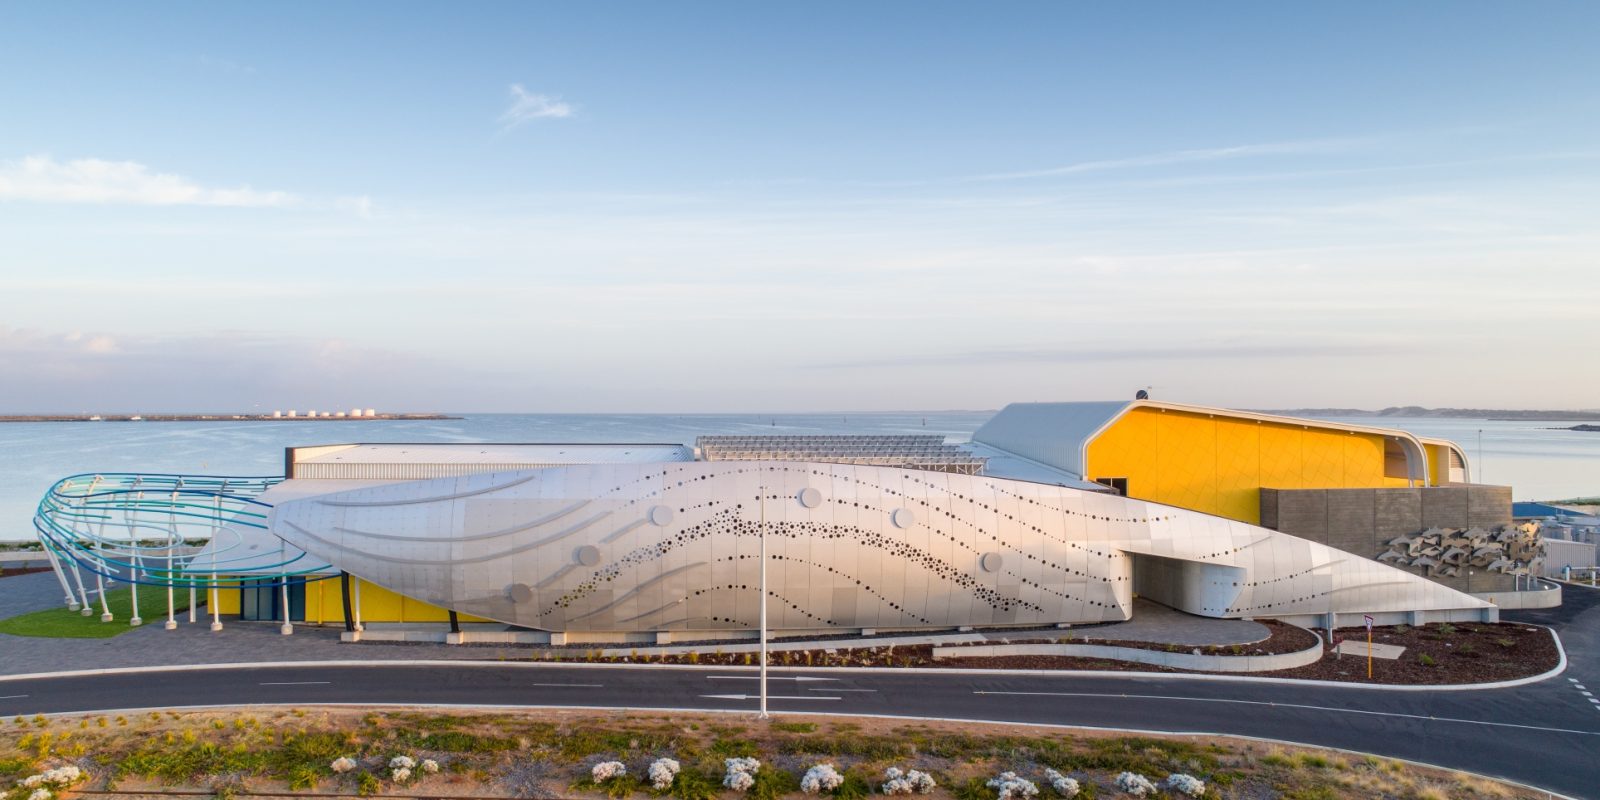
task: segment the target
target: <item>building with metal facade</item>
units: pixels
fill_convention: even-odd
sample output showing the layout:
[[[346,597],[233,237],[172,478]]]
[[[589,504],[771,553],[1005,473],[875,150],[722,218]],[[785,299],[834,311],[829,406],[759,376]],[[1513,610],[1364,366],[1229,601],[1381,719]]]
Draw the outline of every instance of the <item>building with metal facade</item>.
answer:
[[[1387,621],[1493,617],[1491,604],[1416,575],[1316,542],[1258,526],[1234,494],[1289,475],[1299,484],[1395,481],[1386,441],[1403,441],[1405,482],[1429,482],[1426,443],[1391,433],[1193,407],[1123,403],[1008,406],[963,446],[928,437],[704,437],[696,450],[673,444],[601,445],[335,445],[290,449],[284,478],[261,479],[245,494],[216,483],[77,476],[51,490],[37,520],[71,604],[91,605],[84,578],[207,592],[210,613],[314,622],[395,621],[487,620],[579,639],[738,636],[756,626],[763,566],[772,629],[789,633],[1105,622],[1129,618],[1135,593],[1202,616],[1315,619],[1327,614],[1371,614]],[[179,554],[176,508],[213,507],[186,524],[211,528],[204,547]],[[98,521],[120,518],[130,531],[169,531],[164,546],[118,540]]]

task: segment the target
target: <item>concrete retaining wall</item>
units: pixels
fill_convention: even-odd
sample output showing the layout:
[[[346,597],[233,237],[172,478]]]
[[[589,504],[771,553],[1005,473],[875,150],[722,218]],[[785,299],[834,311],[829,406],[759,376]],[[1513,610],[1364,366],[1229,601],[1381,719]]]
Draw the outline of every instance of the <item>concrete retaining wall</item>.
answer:
[[[1558,607],[1562,601],[1562,588],[1559,584],[1541,581],[1539,590],[1512,592],[1490,592],[1474,593],[1473,596],[1491,603],[1501,609],[1532,609]]]
[[[964,647],[933,647],[933,658],[1043,655],[1093,658],[1140,663],[1182,669],[1213,672],[1260,672],[1295,668],[1316,662],[1322,657],[1323,647],[1320,641],[1298,652],[1267,655],[1228,656],[1196,654],[1189,651],[1172,652],[1105,645],[1075,644],[1040,644],[984,645]]]

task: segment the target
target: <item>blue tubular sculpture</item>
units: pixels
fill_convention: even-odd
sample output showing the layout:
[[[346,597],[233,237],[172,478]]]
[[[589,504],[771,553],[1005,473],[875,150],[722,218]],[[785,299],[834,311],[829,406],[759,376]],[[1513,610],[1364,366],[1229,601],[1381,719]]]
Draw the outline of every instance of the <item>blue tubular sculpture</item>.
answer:
[[[289,586],[327,579],[330,567],[287,545],[276,562],[259,551],[243,552],[237,528],[265,529],[271,505],[256,498],[284,478],[130,473],[100,473],[69,476],[53,485],[40,502],[33,521],[36,532],[63,588],[69,608],[92,614],[84,572],[92,574],[105,622],[112,616],[104,595],[107,580],[131,585],[133,593],[133,625],[139,625],[138,586],[167,588],[168,628],[174,627],[173,589],[190,589],[192,620],[194,590],[209,590],[214,616],[218,590],[245,586],[286,590]]]

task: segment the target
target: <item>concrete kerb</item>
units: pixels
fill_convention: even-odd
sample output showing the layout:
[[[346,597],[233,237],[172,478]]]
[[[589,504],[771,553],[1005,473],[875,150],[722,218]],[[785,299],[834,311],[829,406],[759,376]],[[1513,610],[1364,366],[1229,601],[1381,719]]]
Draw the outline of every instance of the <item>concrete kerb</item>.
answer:
[[[1564,672],[1569,663],[1558,633],[1546,626],[1529,623],[1518,623],[1543,628],[1553,637],[1560,659],[1554,668],[1538,675],[1498,682],[1420,686],[1376,684],[1223,674],[1162,673],[1123,671],[1006,670],[998,669],[859,667],[813,667],[769,666],[769,672],[872,674],[939,674],[981,676],[1013,676],[1112,679],[1152,678],[1197,681],[1225,681],[1383,691],[1472,691],[1511,688],[1547,680]],[[173,665],[47,672],[0,676],[0,683],[27,680],[121,674],[148,674],[196,671],[269,669],[279,668],[428,667],[536,669],[542,668],[641,669],[757,672],[758,666],[681,665],[677,664],[608,664],[581,662],[543,662],[435,660],[340,660]]]
[[[1284,739],[1277,739],[1216,731],[1171,731],[1086,725],[1070,725],[964,718],[837,712],[822,714],[815,712],[774,710],[770,714],[796,717],[815,716],[1006,725],[1068,731],[1074,730],[1174,737],[1226,737],[1247,741],[1312,748],[1354,756],[1379,758],[1417,766],[1484,777],[1564,800],[1581,799],[1508,778],[1471,772],[1447,766],[1376,753]],[[484,712],[541,710],[701,714],[756,715],[754,710],[591,706],[583,705],[506,705],[484,704],[416,704],[324,703],[264,703],[181,706],[186,711],[201,711],[248,708],[365,708],[472,711]],[[95,714],[136,714],[169,710],[166,706],[153,706],[42,714],[47,718],[74,717]]]
[[[1312,645],[1299,651],[1266,655],[1215,655],[1182,651],[1167,651],[1105,645],[1069,643],[1035,644],[1001,644],[993,645],[933,647],[933,659],[973,656],[1033,655],[1101,658],[1160,666],[1224,673],[1261,672],[1295,668],[1316,662],[1322,658],[1324,645],[1320,637]]]

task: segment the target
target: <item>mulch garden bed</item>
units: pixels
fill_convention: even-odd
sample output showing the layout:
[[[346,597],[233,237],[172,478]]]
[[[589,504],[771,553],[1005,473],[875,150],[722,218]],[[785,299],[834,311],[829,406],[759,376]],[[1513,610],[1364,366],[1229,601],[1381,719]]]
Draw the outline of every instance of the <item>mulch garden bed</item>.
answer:
[[[1551,632],[1543,628],[1517,623],[1440,623],[1423,626],[1389,626],[1374,628],[1373,642],[1407,648],[1397,660],[1373,658],[1373,679],[1367,680],[1365,654],[1326,654],[1322,660],[1300,668],[1258,674],[1265,676],[1400,685],[1435,685],[1492,682],[1528,677],[1548,671],[1559,663],[1559,653]],[[1365,633],[1361,628],[1337,630],[1338,638],[1365,643]]]
[[[1374,659],[1374,677],[1368,681],[1364,655],[1327,653],[1320,661],[1297,669],[1252,673],[1248,675],[1361,683],[1433,685],[1493,682],[1537,675],[1556,666],[1560,657],[1549,630],[1517,623],[1441,623],[1421,627],[1393,626],[1375,628],[1374,642],[1407,648],[1398,660]],[[931,645],[887,645],[878,647],[826,648],[770,652],[770,665],[794,667],[838,667],[1008,669],[1079,671],[1109,671],[1216,674],[1098,658],[1033,655],[949,657],[933,659]],[[1250,644],[1203,647],[1164,645],[1147,642],[1075,638],[1071,642],[1103,644],[1155,651],[1195,652],[1211,655],[1265,655],[1300,651],[1319,641],[1316,634],[1282,622],[1262,620],[1272,633],[1267,639]],[[689,665],[750,666],[758,663],[755,653],[698,652],[683,654],[658,654],[648,646],[624,656],[601,656],[598,649],[552,652],[529,660],[598,663],[656,663]],[[1023,637],[1015,640],[996,640],[972,645],[1048,643],[1061,640]],[[1361,629],[1340,629],[1340,638],[1365,641]]]

